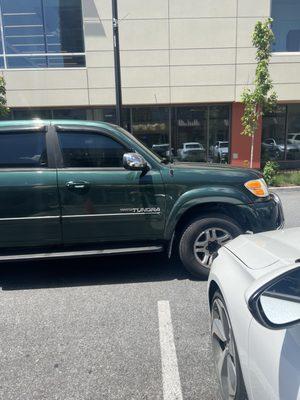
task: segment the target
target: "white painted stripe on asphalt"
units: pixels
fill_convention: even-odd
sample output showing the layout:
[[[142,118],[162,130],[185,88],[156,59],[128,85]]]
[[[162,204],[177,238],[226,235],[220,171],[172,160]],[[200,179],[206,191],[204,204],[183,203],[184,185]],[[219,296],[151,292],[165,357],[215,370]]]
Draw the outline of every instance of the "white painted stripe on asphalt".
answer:
[[[164,400],[183,400],[178,365],[173,330],[169,301],[158,301],[159,334],[160,334],[161,359],[162,365],[163,393]]]

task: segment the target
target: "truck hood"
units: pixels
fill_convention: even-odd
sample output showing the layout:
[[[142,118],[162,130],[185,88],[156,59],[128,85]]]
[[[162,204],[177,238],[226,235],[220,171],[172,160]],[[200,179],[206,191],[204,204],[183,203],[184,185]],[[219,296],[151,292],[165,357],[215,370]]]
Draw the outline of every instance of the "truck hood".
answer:
[[[294,264],[295,262],[300,260],[300,228],[289,229],[269,232],[252,235],[243,235],[235,239],[224,247],[237,256],[248,269],[257,270],[272,266],[287,265]]]
[[[261,171],[244,168],[234,167],[227,164],[202,163],[196,162],[198,163],[188,162],[176,162],[170,166],[174,171],[179,170],[186,170],[188,169],[194,171],[200,170],[203,171],[207,170],[208,171],[215,171],[222,174],[222,172],[227,175],[231,173],[240,176],[241,178],[252,179],[262,178]]]

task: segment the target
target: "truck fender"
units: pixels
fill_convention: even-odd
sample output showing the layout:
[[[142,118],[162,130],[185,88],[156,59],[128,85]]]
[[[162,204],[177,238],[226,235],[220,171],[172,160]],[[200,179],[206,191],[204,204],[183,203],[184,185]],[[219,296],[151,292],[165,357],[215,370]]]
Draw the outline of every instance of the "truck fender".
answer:
[[[234,205],[244,205],[250,203],[250,199],[243,192],[236,188],[232,187],[217,187],[203,187],[186,192],[181,196],[178,199],[173,206],[166,221],[165,234],[165,239],[170,241],[175,231],[178,222],[185,212],[195,206],[206,204],[218,203]]]

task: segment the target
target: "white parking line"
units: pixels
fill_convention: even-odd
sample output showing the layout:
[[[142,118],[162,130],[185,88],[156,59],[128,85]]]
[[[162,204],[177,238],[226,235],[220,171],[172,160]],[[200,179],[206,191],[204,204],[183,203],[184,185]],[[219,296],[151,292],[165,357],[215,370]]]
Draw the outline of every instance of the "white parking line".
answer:
[[[163,394],[164,400],[183,400],[182,394],[176,351],[174,339],[169,301],[158,301],[158,310],[159,328],[160,340],[161,354],[162,368],[163,390]]]

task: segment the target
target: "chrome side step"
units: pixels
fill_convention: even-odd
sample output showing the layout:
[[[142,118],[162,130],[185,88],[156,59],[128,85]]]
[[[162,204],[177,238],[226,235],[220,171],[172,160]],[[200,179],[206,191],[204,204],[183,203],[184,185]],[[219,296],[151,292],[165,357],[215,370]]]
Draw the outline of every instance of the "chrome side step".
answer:
[[[56,259],[65,258],[88,257],[98,256],[113,255],[131,254],[146,253],[152,253],[161,252],[164,250],[163,246],[147,246],[143,247],[118,248],[114,249],[93,250],[83,251],[66,251],[47,253],[20,254],[18,255],[6,255],[0,256],[0,262],[17,261],[26,261],[42,259]]]

